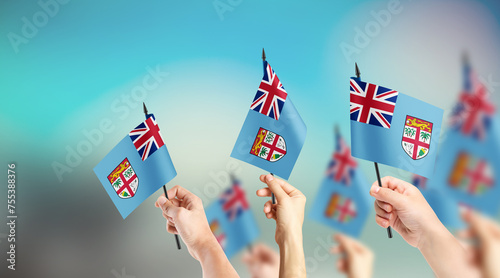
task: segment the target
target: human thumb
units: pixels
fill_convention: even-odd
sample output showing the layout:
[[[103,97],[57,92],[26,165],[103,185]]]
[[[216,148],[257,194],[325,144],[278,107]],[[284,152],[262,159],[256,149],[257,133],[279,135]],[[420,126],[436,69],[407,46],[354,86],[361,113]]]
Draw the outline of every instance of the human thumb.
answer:
[[[405,196],[402,194],[392,190],[388,188],[380,187],[373,185],[371,189],[370,190],[370,195],[376,198],[377,200],[385,202],[390,204],[394,207],[397,208],[401,208],[404,206],[404,202]]]

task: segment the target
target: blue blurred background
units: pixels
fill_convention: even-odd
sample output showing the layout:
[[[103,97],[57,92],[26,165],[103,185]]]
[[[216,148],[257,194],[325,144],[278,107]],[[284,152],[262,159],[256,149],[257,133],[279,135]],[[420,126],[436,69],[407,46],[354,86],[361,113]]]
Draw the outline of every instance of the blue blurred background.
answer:
[[[179,174],[168,186],[179,184],[200,195],[207,206],[229,183],[226,176],[228,166],[234,168],[246,190],[261,231],[260,240],[274,247],[274,222],[266,219],[262,212],[263,201],[253,194],[261,185],[257,178],[263,171],[228,157],[262,76],[261,48],[265,47],[268,60],[282,81],[308,128],[306,143],[289,181],[308,197],[307,214],[322,179],[333,148],[333,125],[338,124],[342,133],[349,139],[348,100],[348,78],[354,74],[354,61],[358,63],[364,80],[393,88],[444,109],[447,118],[462,87],[461,55],[466,51],[476,72],[488,83],[492,99],[499,106],[500,76],[500,2],[459,0],[439,1],[250,1],[246,0],[186,1],[89,1],[65,0],[17,1],[8,0],[0,2],[0,93],[0,123],[3,128],[0,147],[0,180],[6,184],[7,163],[17,163],[17,270],[13,272],[6,269],[7,225],[0,225],[0,274],[21,277],[117,277],[117,273],[138,277],[200,277],[201,269],[185,248],[177,252],[173,237],[165,231],[165,222],[153,204],[160,192],[152,196],[127,218],[123,220],[91,170],[130,129],[143,120],[141,102],[146,103],[161,125],[162,133]],[[398,235],[388,241],[385,229],[378,228],[372,215],[360,239],[376,252],[375,277],[432,277],[432,272],[417,250],[408,246]],[[333,230],[306,219],[304,226],[304,242],[309,277],[336,277],[335,257],[325,255]],[[382,165],[381,173],[409,180],[411,174]],[[375,180],[373,165],[363,160],[360,165],[371,182]],[[6,219],[6,185],[0,194],[0,217]],[[239,255],[231,260],[241,277],[248,277]]]

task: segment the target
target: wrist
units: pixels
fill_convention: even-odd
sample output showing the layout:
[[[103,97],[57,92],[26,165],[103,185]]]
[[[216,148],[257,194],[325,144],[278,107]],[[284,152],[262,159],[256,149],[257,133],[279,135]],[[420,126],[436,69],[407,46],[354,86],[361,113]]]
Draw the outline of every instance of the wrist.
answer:
[[[215,253],[216,253],[222,249],[220,245],[217,241],[215,237],[210,233],[203,239],[199,241],[193,249],[193,254],[196,260],[200,261],[201,262],[205,261],[207,257],[211,256]]]
[[[454,238],[452,234],[447,230],[441,222],[436,223],[431,223],[426,225],[423,229],[423,231],[418,243],[417,247],[421,253],[427,253],[425,252],[433,248],[436,244],[448,241],[452,237]]]
[[[275,239],[277,244],[280,248],[286,244],[290,245],[290,244],[294,243],[299,242],[302,244],[302,229],[301,227],[297,227],[295,228],[279,229],[284,232],[282,232],[278,233]]]

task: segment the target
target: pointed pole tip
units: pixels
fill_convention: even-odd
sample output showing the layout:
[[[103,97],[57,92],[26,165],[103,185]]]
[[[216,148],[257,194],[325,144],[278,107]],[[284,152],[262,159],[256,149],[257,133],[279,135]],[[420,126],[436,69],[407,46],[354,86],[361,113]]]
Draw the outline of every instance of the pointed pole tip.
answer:
[[[263,47],[262,52],[262,60],[265,61],[266,59],[265,51]]]
[[[357,78],[360,78],[360,71],[358,66],[356,62],[355,65],[355,73]]]
[[[464,51],[462,55],[462,60],[465,65],[469,65],[470,62],[468,52],[466,51]]]
[[[149,114],[148,113],[147,107],[146,106],[144,102],[143,103],[143,110],[145,115]]]

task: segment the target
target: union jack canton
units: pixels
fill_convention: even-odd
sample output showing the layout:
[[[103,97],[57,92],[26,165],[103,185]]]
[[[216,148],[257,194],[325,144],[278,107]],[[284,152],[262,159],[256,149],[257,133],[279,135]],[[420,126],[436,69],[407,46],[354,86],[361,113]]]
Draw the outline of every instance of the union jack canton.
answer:
[[[261,82],[258,90],[252,103],[250,107],[253,110],[270,117],[276,120],[279,120],[280,115],[287,97],[287,94],[282,84],[272,68],[265,60],[264,62],[264,75]]]
[[[350,78],[350,116],[351,120],[382,127],[385,128],[390,128],[395,107],[398,95],[397,91],[393,90],[373,84],[363,82],[358,79]]]
[[[350,185],[356,168],[357,164],[356,160],[351,156],[351,152],[350,148],[342,137],[338,132],[336,138],[337,143],[335,152],[333,153],[331,161],[325,174],[334,181],[342,183],[346,185]]]
[[[164,142],[161,136],[159,128],[153,116],[151,116],[139,125],[129,133],[129,135],[134,145],[137,150],[143,161],[153,154],[153,153],[164,145]]]
[[[237,181],[235,181],[231,188],[227,189],[220,198],[220,202],[222,206],[223,210],[230,221],[234,220],[242,213],[250,207],[246,199],[245,192]]]

